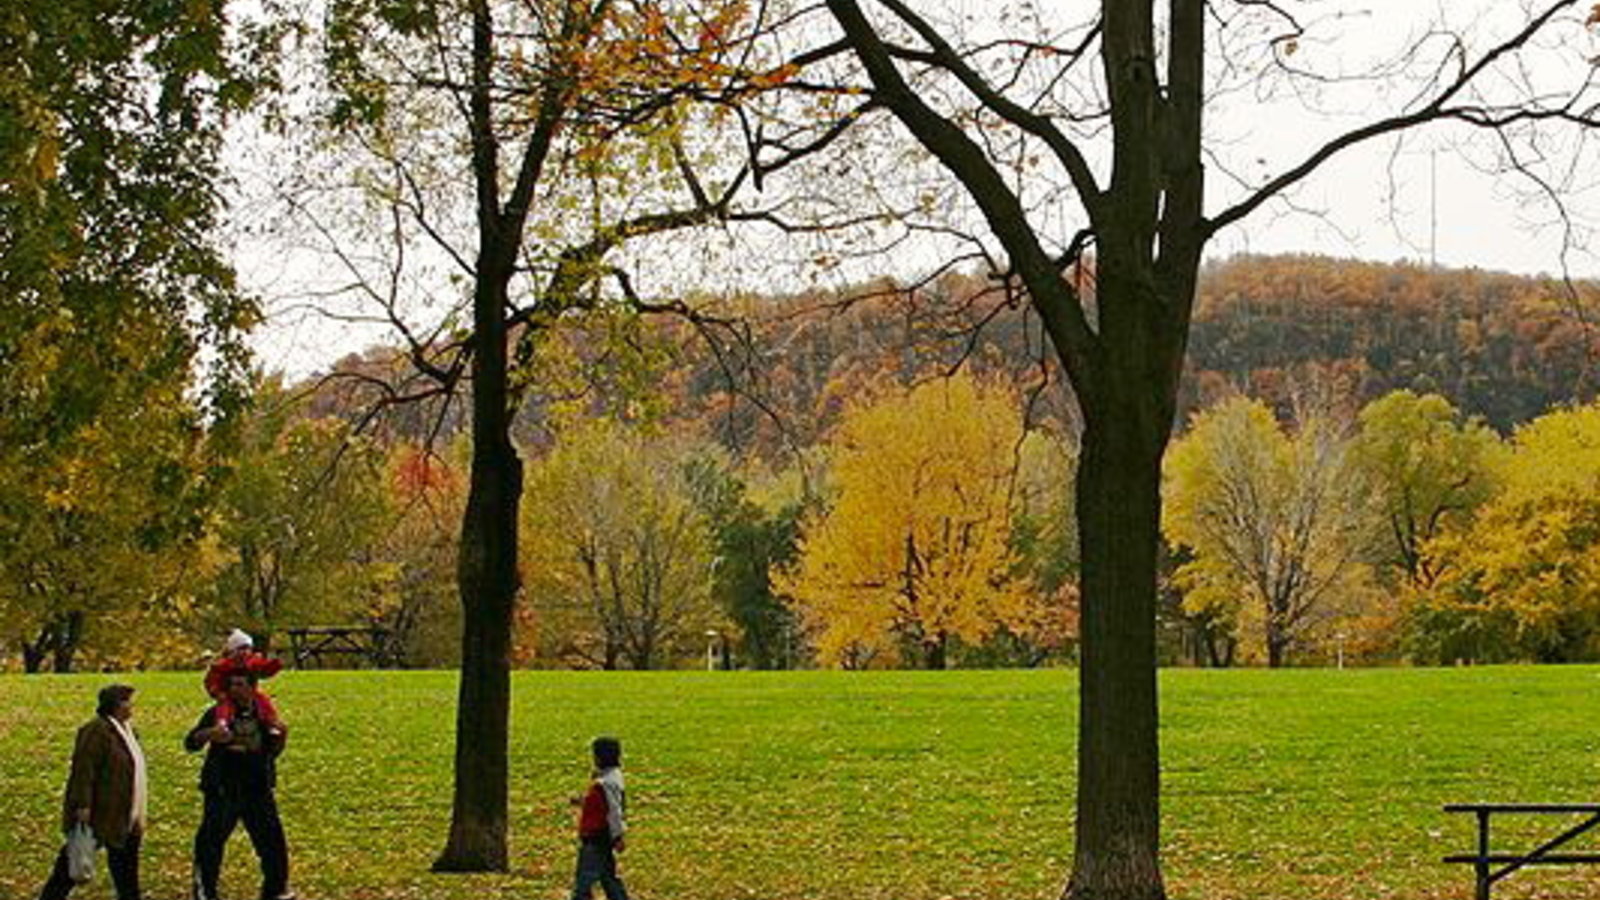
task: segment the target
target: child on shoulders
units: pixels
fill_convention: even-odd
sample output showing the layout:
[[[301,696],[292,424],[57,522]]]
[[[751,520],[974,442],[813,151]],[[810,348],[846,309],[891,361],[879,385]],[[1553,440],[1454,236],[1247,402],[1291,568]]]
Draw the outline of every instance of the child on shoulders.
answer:
[[[254,652],[252,636],[236,628],[226,638],[223,653],[212,662],[205,676],[205,689],[216,702],[215,725],[228,729],[237,711],[226,690],[228,678],[235,673],[248,674],[253,681],[273,677],[281,670],[283,661]],[[283,731],[283,724],[271,699],[257,688],[255,695],[255,703],[259,720],[270,731]]]

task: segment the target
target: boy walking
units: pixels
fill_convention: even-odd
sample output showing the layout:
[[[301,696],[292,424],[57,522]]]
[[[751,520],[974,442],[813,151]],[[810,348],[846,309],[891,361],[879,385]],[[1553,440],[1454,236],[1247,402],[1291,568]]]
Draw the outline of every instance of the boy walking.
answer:
[[[580,842],[572,900],[590,900],[595,882],[600,883],[607,900],[627,900],[626,890],[616,871],[616,854],[624,849],[625,819],[625,794],[621,763],[621,744],[616,738],[600,737],[591,742],[594,767],[592,782],[584,796],[572,798],[573,804],[580,806],[578,829]]]

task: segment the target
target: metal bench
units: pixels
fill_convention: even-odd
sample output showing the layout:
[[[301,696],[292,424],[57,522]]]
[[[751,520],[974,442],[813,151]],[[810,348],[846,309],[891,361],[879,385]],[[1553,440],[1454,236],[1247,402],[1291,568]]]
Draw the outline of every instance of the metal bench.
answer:
[[[1491,885],[1525,866],[1600,863],[1600,852],[1553,852],[1600,825],[1600,804],[1569,804],[1461,803],[1444,805],[1445,813],[1471,813],[1477,817],[1477,852],[1472,854],[1457,854],[1444,857],[1444,862],[1473,864],[1476,876],[1475,900],[1489,900]],[[1502,852],[1492,851],[1490,847],[1490,821],[1493,814],[1555,814],[1584,816],[1581,821],[1527,853]]]

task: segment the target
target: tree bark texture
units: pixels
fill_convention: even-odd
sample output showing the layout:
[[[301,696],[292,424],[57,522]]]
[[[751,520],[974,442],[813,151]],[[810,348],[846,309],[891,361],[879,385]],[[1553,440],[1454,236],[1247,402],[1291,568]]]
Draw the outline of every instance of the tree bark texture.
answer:
[[[473,450],[468,501],[464,517],[458,563],[458,581],[463,607],[463,640],[456,732],[454,805],[447,846],[432,868],[436,871],[504,871],[507,866],[508,725],[510,697],[510,657],[515,597],[518,589],[517,558],[518,524],[523,466],[509,435],[510,413],[507,403],[506,330],[503,315],[506,280],[495,272],[503,267],[480,268],[480,282],[475,300],[477,344],[473,362]]]
[[[1075,866],[1064,895],[1075,900],[1160,900],[1165,896],[1159,861],[1159,767],[1155,629],[1156,549],[1159,542],[1159,472],[1164,440],[1132,426],[1126,417],[1094,415],[1086,422],[1077,488],[1077,512],[1081,534],[1082,588]]]

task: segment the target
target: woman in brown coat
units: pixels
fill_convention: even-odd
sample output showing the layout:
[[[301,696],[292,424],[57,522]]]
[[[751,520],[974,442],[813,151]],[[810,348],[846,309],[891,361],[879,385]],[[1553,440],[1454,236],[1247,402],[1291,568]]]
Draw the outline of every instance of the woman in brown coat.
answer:
[[[108,864],[118,900],[141,900],[138,872],[138,854],[144,827],[147,790],[144,754],[130,726],[134,688],[113,684],[100,689],[97,716],[78,730],[64,801],[63,825],[67,830],[80,821],[89,825],[98,843],[108,849]],[[40,894],[40,900],[64,900],[75,885],[69,876],[66,848],[58,855],[52,875]]]

